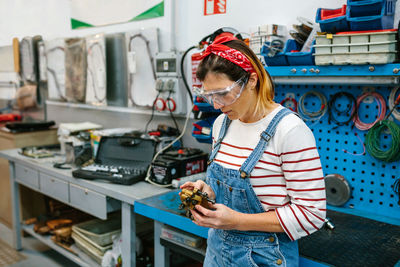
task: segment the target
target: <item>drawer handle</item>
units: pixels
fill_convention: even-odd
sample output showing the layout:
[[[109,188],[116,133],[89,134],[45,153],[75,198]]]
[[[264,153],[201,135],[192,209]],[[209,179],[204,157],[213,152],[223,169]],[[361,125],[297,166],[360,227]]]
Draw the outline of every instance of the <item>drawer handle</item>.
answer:
[[[85,195],[88,195],[88,190],[86,188],[84,191]]]

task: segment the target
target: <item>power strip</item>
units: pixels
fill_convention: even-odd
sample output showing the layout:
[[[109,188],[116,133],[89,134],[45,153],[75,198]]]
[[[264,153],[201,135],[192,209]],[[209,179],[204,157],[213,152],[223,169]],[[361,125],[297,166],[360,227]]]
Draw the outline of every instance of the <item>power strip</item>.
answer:
[[[193,181],[202,180],[204,181],[206,178],[206,172],[203,172],[195,174],[192,175],[179,178],[175,179],[172,180],[172,187],[177,188],[178,188],[183,184],[189,181]]]

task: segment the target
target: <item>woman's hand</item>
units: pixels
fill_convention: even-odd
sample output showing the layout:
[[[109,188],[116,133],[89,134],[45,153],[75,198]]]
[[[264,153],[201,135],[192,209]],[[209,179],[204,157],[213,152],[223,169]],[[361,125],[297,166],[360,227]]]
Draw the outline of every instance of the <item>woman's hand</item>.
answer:
[[[211,187],[208,185],[202,180],[198,180],[195,182],[187,182],[180,186],[180,189],[184,189],[183,188],[187,189],[192,190],[195,188],[196,188],[199,190],[204,193],[204,192],[207,193],[209,198],[211,199],[215,199],[215,194]]]
[[[196,205],[194,210],[191,210],[192,216],[193,214],[194,221],[197,225],[212,228],[228,230],[237,229],[240,218],[241,213],[237,212],[222,204],[213,204],[215,205],[210,204],[212,209],[205,208],[200,205]]]

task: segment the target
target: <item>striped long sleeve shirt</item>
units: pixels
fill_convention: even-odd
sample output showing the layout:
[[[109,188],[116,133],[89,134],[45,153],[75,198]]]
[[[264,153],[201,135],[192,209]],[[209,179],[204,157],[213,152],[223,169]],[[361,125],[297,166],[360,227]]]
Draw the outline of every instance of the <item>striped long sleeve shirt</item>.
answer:
[[[271,139],[262,156],[251,173],[249,178],[255,193],[266,211],[274,210],[282,227],[291,240],[296,240],[317,231],[323,225],[326,214],[326,202],[324,178],[320,160],[313,134],[306,124],[294,114],[290,114],[282,119],[278,126],[275,134]],[[226,168],[238,170],[259,142],[261,132],[265,130],[273,117],[282,107],[281,105],[264,118],[254,123],[244,123],[239,120],[234,120],[229,127],[214,161]],[[216,120],[213,127],[213,145],[216,141],[225,115],[221,114]]]

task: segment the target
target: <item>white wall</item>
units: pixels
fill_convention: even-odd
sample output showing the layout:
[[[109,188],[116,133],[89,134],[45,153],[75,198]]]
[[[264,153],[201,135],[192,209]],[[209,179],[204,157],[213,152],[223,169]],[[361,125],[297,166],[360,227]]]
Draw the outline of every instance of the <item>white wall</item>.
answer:
[[[317,7],[337,8],[346,3],[346,0],[326,0],[322,1],[316,0],[282,0],[278,1],[266,0],[227,0],[227,13],[222,15],[203,16],[203,10],[204,0],[176,0],[176,43],[178,49],[183,50],[197,42],[204,36],[223,26],[231,26],[243,32],[248,32],[251,26],[270,23],[289,25],[297,22],[295,17],[302,16],[314,21]],[[21,38],[25,36],[41,34],[45,39],[53,39],[59,37],[81,36],[101,32],[110,32],[125,31],[142,27],[156,26],[160,28],[162,33],[161,44],[163,50],[168,50],[170,46],[169,34],[171,0],[165,0],[165,16],[161,18],[94,28],[79,30],[71,30],[70,21],[70,0],[0,0],[0,46],[10,45],[13,37]]]
[[[297,22],[296,17],[301,16],[314,21],[317,7],[338,8],[347,0],[282,0],[278,1],[266,0],[227,0],[227,14],[221,15],[203,16],[203,11],[204,0],[175,0],[175,28],[172,32],[176,38],[171,40],[171,0],[165,0],[165,17],[135,22],[78,30],[71,30],[70,21],[70,0],[0,0],[0,46],[6,46],[11,45],[13,37],[23,38],[25,36],[41,35],[46,40],[62,37],[83,36],[100,32],[106,33],[128,31],[144,27],[160,27],[160,51],[168,51],[171,47],[171,41],[175,41],[177,49],[182,51],[195,44],[202,38],[220,27],[229,26],[235,28],[241,32],[249,33],[251,27],[268,23],[281,24],[289,26]],[[140,124],[144,126],[150,115],[117,113],[83,109],[71,109],[67,107],[48,106],[48,120],[54,120],[58,122],[68,122],[91,121],[101,123],[105,126],[112,127],[136,127]],[[209,149],[209,145],[201,145],[190,137],[190,125],[184,138],[186,146],[197,146],[205,150]],[[165,116],[157,116],[149,128],[155,128],[158,123],[167,123],[172,125],[172,120],[165,120]],[[179,118],[179,123],[182,127],[183,119]],[[190,73],[189,63],[186,73]]]

